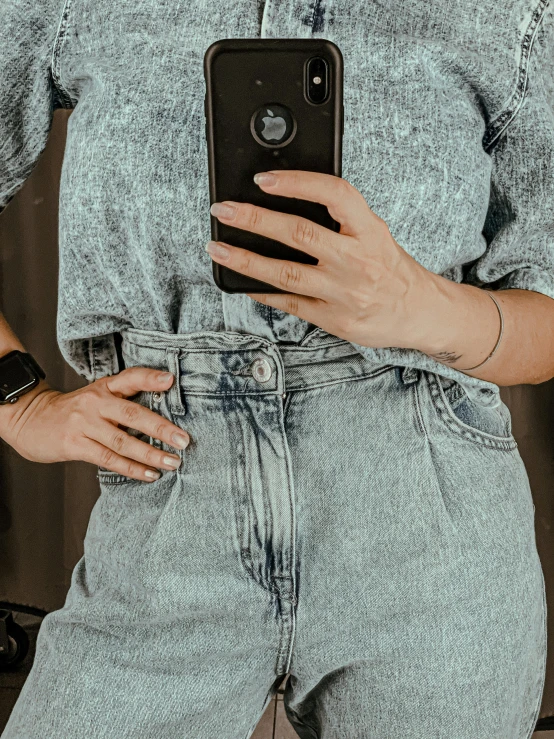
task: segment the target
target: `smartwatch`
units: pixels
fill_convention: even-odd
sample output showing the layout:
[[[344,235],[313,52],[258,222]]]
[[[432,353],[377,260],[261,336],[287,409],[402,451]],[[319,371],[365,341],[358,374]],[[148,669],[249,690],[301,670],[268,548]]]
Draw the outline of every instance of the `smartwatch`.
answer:
[[[45,373],[36,361],[31,354],[18,350],[14,350],[0,357],[0,405],[16,402],[18,398],[28,392],[39,384],[40,380],[46,377]]]

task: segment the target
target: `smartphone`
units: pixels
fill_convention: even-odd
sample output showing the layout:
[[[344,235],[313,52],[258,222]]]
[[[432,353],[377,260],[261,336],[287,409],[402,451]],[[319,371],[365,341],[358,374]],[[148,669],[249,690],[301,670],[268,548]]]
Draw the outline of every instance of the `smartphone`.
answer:
[[[331,218],[324,204],[264,193],[253,181],[254,174],[268,170],[288,169],[314,171],[341,177],[343,118],[343,60],[341,51],[332,41],[317,38],[267,39],[234,38],[218,40],[207,48],[204,58],[206,135],[208,158],[210,204],[227,200],[250,203],[266,208],[307,218],[336,232],[340,231],[340,224]],[[317,265],[317,259],[299,250],[272,239],[222,223],[211,214],[211,238],[273,258]],[[239,273],[212,260],[214,281],[221,290],[230,293],[283,293],[282,289]]]

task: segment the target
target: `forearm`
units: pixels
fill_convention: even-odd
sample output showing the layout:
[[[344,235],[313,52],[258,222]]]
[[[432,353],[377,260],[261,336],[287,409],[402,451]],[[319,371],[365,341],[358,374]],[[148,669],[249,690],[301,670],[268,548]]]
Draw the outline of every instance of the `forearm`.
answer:
[[[2,356],[13,350],[17,349],[21,351],[27,351],[7,322],[2,313],[0,313],[0,356]]]
[[[487,357],[495,345],[499,335],[500,317],[496,306],[484,289],[457,283],[434,274],[431,284],[435,287],[427,293],[427,332],[415,347],[446,365],[463,371],[469,375],[504,386],[520,384],[538,384],[554,377],[554,300],[543,294],[521,289],[512,289],[493,291],[503,312],[504,328],[501,340],[494,354],[482,367],[467,371],[463,369],[477,365]]]

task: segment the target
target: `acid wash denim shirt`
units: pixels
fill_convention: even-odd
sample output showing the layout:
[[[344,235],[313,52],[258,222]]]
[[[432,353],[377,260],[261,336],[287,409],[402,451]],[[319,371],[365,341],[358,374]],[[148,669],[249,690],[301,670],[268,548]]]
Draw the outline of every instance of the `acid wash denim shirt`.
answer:
[[[242,295],[225,294],[214,284],[211,259],[204,248],[210,236],[207,154],[204,133],[204,52],[219,38],[327,38],[339,46],[344,58],[344,104],[343,177],[362,193],[371,209],[386,222],[395,240],[425,268],[448,279],[494,289],[523,288],[554,297],[554,21],[551,1],[547,0],[192,0],[4,0],[0,7],[0,209],[4,208],[28,178],[47,142],[55,108],[71,109],[60,185],[58,343],[65,360],[88,381],[116,372],[113,332],[127,326],[171,332],[230,331],[259,335],[275,343],[300,343],[315,325]],[[372,361],[425,369],[460,382],[469,395],[496,406],[499,386],[452,368],[415,349],[353,346]]]

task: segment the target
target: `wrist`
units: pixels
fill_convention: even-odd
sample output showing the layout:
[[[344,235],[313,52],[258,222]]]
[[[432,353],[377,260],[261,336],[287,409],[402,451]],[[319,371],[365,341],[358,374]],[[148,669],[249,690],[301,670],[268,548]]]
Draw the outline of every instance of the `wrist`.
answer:
[[[476,365],[483,361],[492,349],[498,337],[499,327],[498,310],[484,289],[462,283],[458,283],[433,273],[427,291],[429,308],[427,313],[426,332],[416,348],[455,369],[460,369]]]
[[[0,405],[0,438],[10,444],[10,439],[13,435],[14,430],[17,426],[18,421],[37,396],[47,391],[53,390],[45,379],[40,379],[39,383],[29,391],[18,398],[16,402]]]
[[[405,345],[429,355],[442,352],[447,344],[452,345],[452,329],[450,314],[452,310],[453,295],[450,288],[455,283],[425,269],[425,271],[412,291],[410,302],[412,308],[409,312],[413,321],[409,328],[407,340]]]

